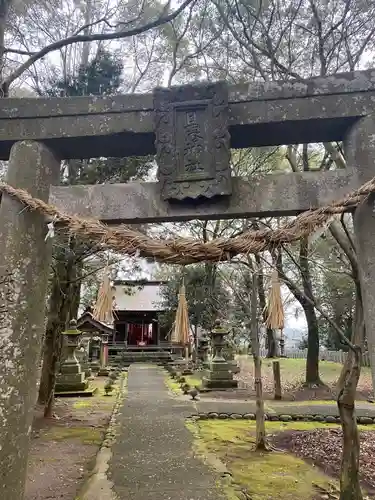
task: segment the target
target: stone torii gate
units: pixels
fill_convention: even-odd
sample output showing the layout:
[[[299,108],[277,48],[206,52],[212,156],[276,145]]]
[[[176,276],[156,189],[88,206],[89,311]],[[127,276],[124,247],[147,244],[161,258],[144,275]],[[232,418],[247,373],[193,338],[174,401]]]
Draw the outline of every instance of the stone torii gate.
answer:
[[[354,190],[375,176],[375,70],[307,80],[303,83],[258,83],[227,86],[223,82],[155,90],[153,94],[97,97],[22,99],[2,99],[0,111],[0,159],[10,159],[6,182],[12,186],[25,189],[33,196],[52,203],[66,213],[96,218],[110,224],[155,222],[297,214],[308,209],[323,206]],[[40,345],[45,323],[46,289],[51,250],[49,241],[45,242],[46,222],[42,214],[29,212],[18,202],[4,194],[0,206],[0,388],[0,497],[4,500],[15,500],[23,498],[28,445],[35,399]],[[281,174],[248,179],[232,178],[229,166],[230,148],[336,141],[344,142],[348,169],[335,171]],[[157,153],[160,182],[86,186],[57,187],[60,163],[64,159],[112,156],[148,155]],[[374,196],[369,196],[355,212],[355,225],[369,348],[373,378],[375,383],[375,271]]]

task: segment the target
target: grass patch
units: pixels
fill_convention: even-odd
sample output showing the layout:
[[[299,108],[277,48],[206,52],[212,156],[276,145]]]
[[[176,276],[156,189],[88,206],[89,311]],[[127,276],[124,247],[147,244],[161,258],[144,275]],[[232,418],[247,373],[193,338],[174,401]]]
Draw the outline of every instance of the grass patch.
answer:
[[[174,379],[173,379],[168,375],[165,380],[165,383],[168,389],[172,392],[177,395],[181,395],[182,393],[181,387],[179,383]],[[201,378],[197,375],[183,375],[186,381],[186,383],[193,387],[198,386],[196,387],[201,388],[202,384],[202,382]]]
[[[167,376],[165,380],[165,383],[168,389],[173,393],[177,395],[181,395],[182,393],[180,386],[176,381],[169,376]]]
[[[186,380],[186,383],[190,385],[192,387],[196,387],[201,388],[202,384],[202,380],[198,375],[194,374],[192,375],[188,375],[184,376]]]
[[[336,406],[338,401],[334,400],[306,400],[304,401],[276,401],[272,402],[273,406],[277,407],[277,405],[288,406],[288,405],[293,406],[299,406],[320,405],[332,405]]]
[[[44,436],[44,439],[48,440],[57,441],[62,441],[72,439],[79,439],[83,444],[92,445],[101,445],[103,438],[103,431],[90,427],[53,427],[48,430]]]
[[[329,490],[336,487],[336,483],[312,466],[300,459],[288,453],[277,452],[263,453],[254,451],[255,437],[255,422],[249,421],[212,421],[208,420],[188,424],[189,429],[193,432],[196,438],[196,448],[199,454],[206,456],[213,454],[226,464],[232,475],[233,484],[227,494],[229,498],[235,498],[235,488],[243,488],[253,500],[290,500],[299,499],[312,500],[317,493],[314,484],[324,489]],[[294,429],[299,430],[309,430],[324,427],[338,425],[313,422],[293,422],[289,423],[267,422],[267,432],[277,432]]]
[[[90,408],[93,406],[93,402],[89,399],[83,400],[83,399],[73,403],[73,408],[75,409],[79,409]]]
[[[281,359],[275,359],[269,360],[267,359],[263,360],[263,366],[271,371],[272,371],[272,361],[279,361],[282,381],[288,381],[290,380],[294,382],[296,378],[303,382],[305,378],[306,364],[306,359],[279,358]],[[336,382],[342,370],[342,364],[329,361],[319,361],[319,371],[321,378],[326,384],[331,385]],[[366,367],[361,367],[361,378],[370,375],[370,368]]]

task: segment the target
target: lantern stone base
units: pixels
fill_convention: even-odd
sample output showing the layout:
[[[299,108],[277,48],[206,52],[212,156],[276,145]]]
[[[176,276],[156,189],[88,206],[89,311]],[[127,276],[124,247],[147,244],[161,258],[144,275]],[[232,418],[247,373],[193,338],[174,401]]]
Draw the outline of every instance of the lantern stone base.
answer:
[[[81,365],[81,369],[83,372],[85,376],[85,378],[87,378],[91,377],[92,373],[92,371],[88,363],[84,363],[82,364]]]
[[[100,364],[99,360],[93,360],[95,361],[91,361],[89,365],[93,373],[94,372],[98,372],[100,369]]]
[[[108,368],[100,368],[98,372],[98,376],[108,376],[110,372],[110,369]]]
[[[68,397],[66,398],[78,397],[82,398],[83,397],[91,397],[97,393],[99,389],[95,388],[90,388],[90,387],[82,391],[69,391],[59,392],[55,393],[55,397],[61,398]]]
[[[70,392],[85,391],[88,387],[88,380],[85,379],[85,373],[80,373],[78,374],[62,374],[58,375],[56,383],[55,391],[56,393],[61,392]]]
[[[234,361],[228,361],[229,366],[230,364],[230,369],[233,374],[237,374],[240,373],[240,368],[236,361],[232,360]]]
[[[210,365],[210,370],[203,376],[202,383],[204,389],[216,390],[231,389],[238,387],[238,382],[235,380],[233,380],[233,375],[231,371],[231,363],[224,361],[213,361]]]
[[[188,369],[183,369],[181,373],[183,375],[192,375],[193,373],[193,371],[192,370],[187,368]]]
[[[86,380],[85,373],[81,369],[80,365],[72,360],[68,360],[62,364],[61,368],[56,381],[55,393],[62,392],[70,392],[85,391],[88,386],[88,380]]]
[[[83,353],[78,351],[77,353],[76,351],[76,357],[80,365],[81,369],[81,371],[85,373],[85,377],[88,378],[92,375],[91,369],[90,366],[86,353]]]

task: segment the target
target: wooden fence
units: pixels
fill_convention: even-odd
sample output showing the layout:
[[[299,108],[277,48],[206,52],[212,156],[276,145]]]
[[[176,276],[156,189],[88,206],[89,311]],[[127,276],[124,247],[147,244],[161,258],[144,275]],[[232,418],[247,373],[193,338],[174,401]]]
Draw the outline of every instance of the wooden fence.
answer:
[[[326,351],[320,350],[320,360],[325,361],[330,361],[343,364],[345,361],[347,353],[342,351]],[[289,358],[300,359],[306,359],[307,355],[307,349],[291,349],[285,348],[285,356]],[[362,354],[362,366],[370,367],[370,361],[369,354],[367,351]],[[261,357],[267,357],[267,351],[263,347],[260,351]]]

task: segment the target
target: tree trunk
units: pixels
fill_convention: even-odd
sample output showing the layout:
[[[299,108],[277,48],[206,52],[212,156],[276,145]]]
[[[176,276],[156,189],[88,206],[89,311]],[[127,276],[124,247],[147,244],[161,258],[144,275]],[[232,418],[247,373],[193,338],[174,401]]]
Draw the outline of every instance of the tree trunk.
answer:
[[[347,376],[343,388],[340,392],[337,403],[341,420],[343,435],[343,448],[340,475],[340,500],[362,500],[363,498],[359,481],[359,465],[360,443],[355,412],[355,398],[358,381],[360,376],[361,362],[361,349],[355,345],[354,356],[354,361],[352,365],[351,370]]]
[[[275,333],[273,329],[269,327],[268,326],[266,331],[267,339],[267,358],[276,358],[278,355],[278,349],[277,342],[275,337]]]
[[[364,345],[365,335],[365,330],[363,308],[360,286],[359,285],[356,289],[355,319],[354,324],[354,330],[351,340],[352,344],[359,345],[362,349]],[[352,368],[353,364],[355,360],[355,353],[350,348],[338,380],[336,387],[339,392],[344,389],[345,382]]]
[[[53,405],[54,401],[54,389],[56,381],[57,367],[61,357],[61,333],[67,325],[73,305],[74,299],[72,295],[72,290],[76,285],[77,274],[75,256],[73,251],[75,244],[74,238],[71,238],[69,243],[64,240],[60,242],[63,252],[56,256],[56,267],[52,285],[43,356],[43,362],[41,378],[39,390],[38,402],[45,405],[45,409],[44,414],[47,418],[52,416]],[[68,255],[64,252],[67,247]]]
[[[305,383],[310,386],[315,385],[321,385],[322,383],[319,376],[319,347],[318,324],[314,306],[305,302],[303,306],[306,318],[308,329],[308,336],[307,341],[308,343],[306,365],[306,374]]]
[[[48,316],[43,351],[43,359],[41,376],[38,397],[38,403],[45,405],[47,402],[51,391],[50,386],[50,372],[51,368],[54,364],[54,355],[56,351],[56,344],[60,334],[61,328],[59,320],[59,312],[61,308],[61,298],[59,282],[54,274],[51,293],[50,297]]]
[[[308,385],[319,385],[322,383],[319,376],[319,333],[317,317],[316,316],[309,267],[307,258],[308,248],[308,243],[305,239],[300,241],[300,260],[299,267],[303,283],[303,292],[298,288],[295,283],[288,278],[283,269],[282,255],[281,250],[273,256],[279,275],[296,299],[301,305],[304,311],[308,328],[308,351],[306,363],[306,376],[305,383]]]
[[[274,399],[277,400],[281,400],[282,398],[281,374],[280,371],[280,362],[278,361],[273,361],[273,368],[274,388]]]
[[[8,15],[10,7],[14,0],[0,0],[0,79],[2,83],[4,75],[3,75],[5,48],[5,35],[8,19]],[[0,97],[8,97],[8,88],[4,88],[4,84],[0,84],[1,93]]]
[[[362,348],[364,347],[365,339],[365,330],[363,310],[363,306],[361,288],[359,277],[359,269],[355,246],[354,242],[351,238],[346,226],[343,217],[341,220],[341,227],[337,221],[335,221],[330,225],[330,233],[335,239],[342,251],[344,252],[350,263],[352,271],[352,275],[355,287],[355,302],[354,325],[354,329],[351,341],[353,344],[358,345]],[[350,348],[347,357],[345,361],[344,366],[337,383],[338,392],[343,389],[346,378],[350,371],[354,360],[354,352]]]
[[[254,366],[255,392],[256,392],[256,450],[267,450],[268,448],[266,437],[265,422],[264,403],[262,386],[261,360],[260,355],[258,329],[257,290],[258,292],[257,277],[254,272],[252,282],[253,282],[251,298],[251,329],[252,351]]]
[[[308,385],[321,385],[322,383],[319,376],[319,328],[314,305],[304,300],[302,304],[305,313],[308,329],[308,345],[306,365],[306,378],[305,383]],[[299,263],[303,287],[303,291],[304,295],[313,301],[312,281],[311,278],[310,267],[308,259],[309,248],[308,241],[308,237],[304,237],[300,241]]]
[[[78,318],[79,307],[80,303],[81,295],[81,286],[83,271],[83,262],[84,261],[80,260],[74,264],[74,268],[72,271],[72,282],[70,287],[70,291],[69,295],[71,304],[70,303],[69,320]]]
[[[44,348],[42,372],[39,390],[38,403],[45,405],[45,416],[49,418],[52,414],[53,400],[53,395],[56,378],[56,369],[60,359],[61,349],[61,333],[65,326],[69,311],[69,302],[68,298],[69,290],[69,284],[67,280],[67,269],[65,261],[58,261],[56,267],[56,273],[54,275],[50,299],[50,303],[48,315]]]

